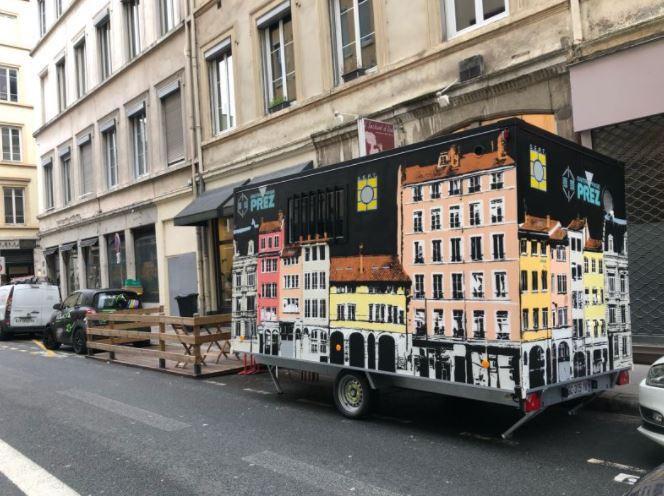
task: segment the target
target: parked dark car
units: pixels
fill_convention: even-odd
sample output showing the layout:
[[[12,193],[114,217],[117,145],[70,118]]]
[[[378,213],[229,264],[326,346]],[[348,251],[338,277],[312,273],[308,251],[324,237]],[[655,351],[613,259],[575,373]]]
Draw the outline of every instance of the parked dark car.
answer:
[[[141,303],[137,294],[133,292],[119,289],[83,289],[70,294],[64,301],[53,306],[54,312],[44,333],[43,340],[44,345],[47,349],[56,350],[63,344],[72,346],[75,353],[82,354],[87,353],[86,324],[86,315],[93,313],[115,312],[121,310],[141,308]],[[136,345],[149,345],[149,339],[134,344]],[[150,328],[145,328],[145,332],[150,332]]]

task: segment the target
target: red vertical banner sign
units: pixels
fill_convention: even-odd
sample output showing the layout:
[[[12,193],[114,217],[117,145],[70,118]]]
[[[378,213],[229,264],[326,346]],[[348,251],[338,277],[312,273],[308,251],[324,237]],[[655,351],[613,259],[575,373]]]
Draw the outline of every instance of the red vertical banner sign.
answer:
[[[365,156],[395,148],[395,132],[393,124],[369,119],[362,118],[358,120],[358,135],[360,156]]]

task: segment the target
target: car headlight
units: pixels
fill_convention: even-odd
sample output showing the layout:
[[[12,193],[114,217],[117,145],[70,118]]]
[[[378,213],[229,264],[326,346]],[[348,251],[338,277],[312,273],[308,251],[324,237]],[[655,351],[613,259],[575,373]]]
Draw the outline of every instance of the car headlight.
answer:
[[[664,364],[658,364],[651,367],[648,373],[646,380],[646,384],[650,386],[659,387],[664,387]]]

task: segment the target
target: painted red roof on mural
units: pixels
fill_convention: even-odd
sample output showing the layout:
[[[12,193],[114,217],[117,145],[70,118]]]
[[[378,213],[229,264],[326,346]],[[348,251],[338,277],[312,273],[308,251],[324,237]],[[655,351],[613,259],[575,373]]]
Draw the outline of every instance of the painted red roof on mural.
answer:
[[[268,233],[275,232],[281,230],[282,224],[282,220],[275,220],[271,221],[265,221],[261,223],[259,229],[259,233]]]
[[[578,218],[573,220],[569,223],[568,228],[570,230],[579,231],[584,229],[586,225],[586,219],[584,219]]]
[[[470,153],[459,156],[452,148],[447,155],[442,155],[443,160],[438,163],[424,166],[420,165],[414,165],[404,168],[402,175],[402,183],[404,186],[439,179],[451,178],[462,175],[514,164],[514,160],[508,155],[501,150],[494,151],[478,155],[474,153]]]
[[[552,230],[558,228],[560,223],[556,220],[549,217],[544,218],[542,217],[538,217],[527,214],[525,216],[525,221],[519,225],[519,229],[522,231],[532,232],[544,234],[553,234]]]
[[[594,239],[589,237],[586,241],[584,248],[585,250],[601,252],[602,250],[602,241],[600,240]]]
[[[357,255],[359,256],[337,257],[332,257],[329,276],[330,282],[392,282],[409,283],[410,279],[406,274],[396,256],[390,255]]]
[[[290,257],[299,256],[300,254],[301,248],[297,245],[287,245],[282,251],[282,255],[281,253],[282,258],[286,258]]]

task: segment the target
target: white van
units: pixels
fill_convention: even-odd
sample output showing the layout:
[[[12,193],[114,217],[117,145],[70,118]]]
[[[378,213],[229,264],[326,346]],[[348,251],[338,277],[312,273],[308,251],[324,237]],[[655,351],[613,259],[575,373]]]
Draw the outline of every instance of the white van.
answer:
[[[51,284],[11,284],[0,287],[0,339],[7,339],[11,334],[30,333],[42,333],[48,323],[53,312],[53,306],[61,301],[59,287]]]

